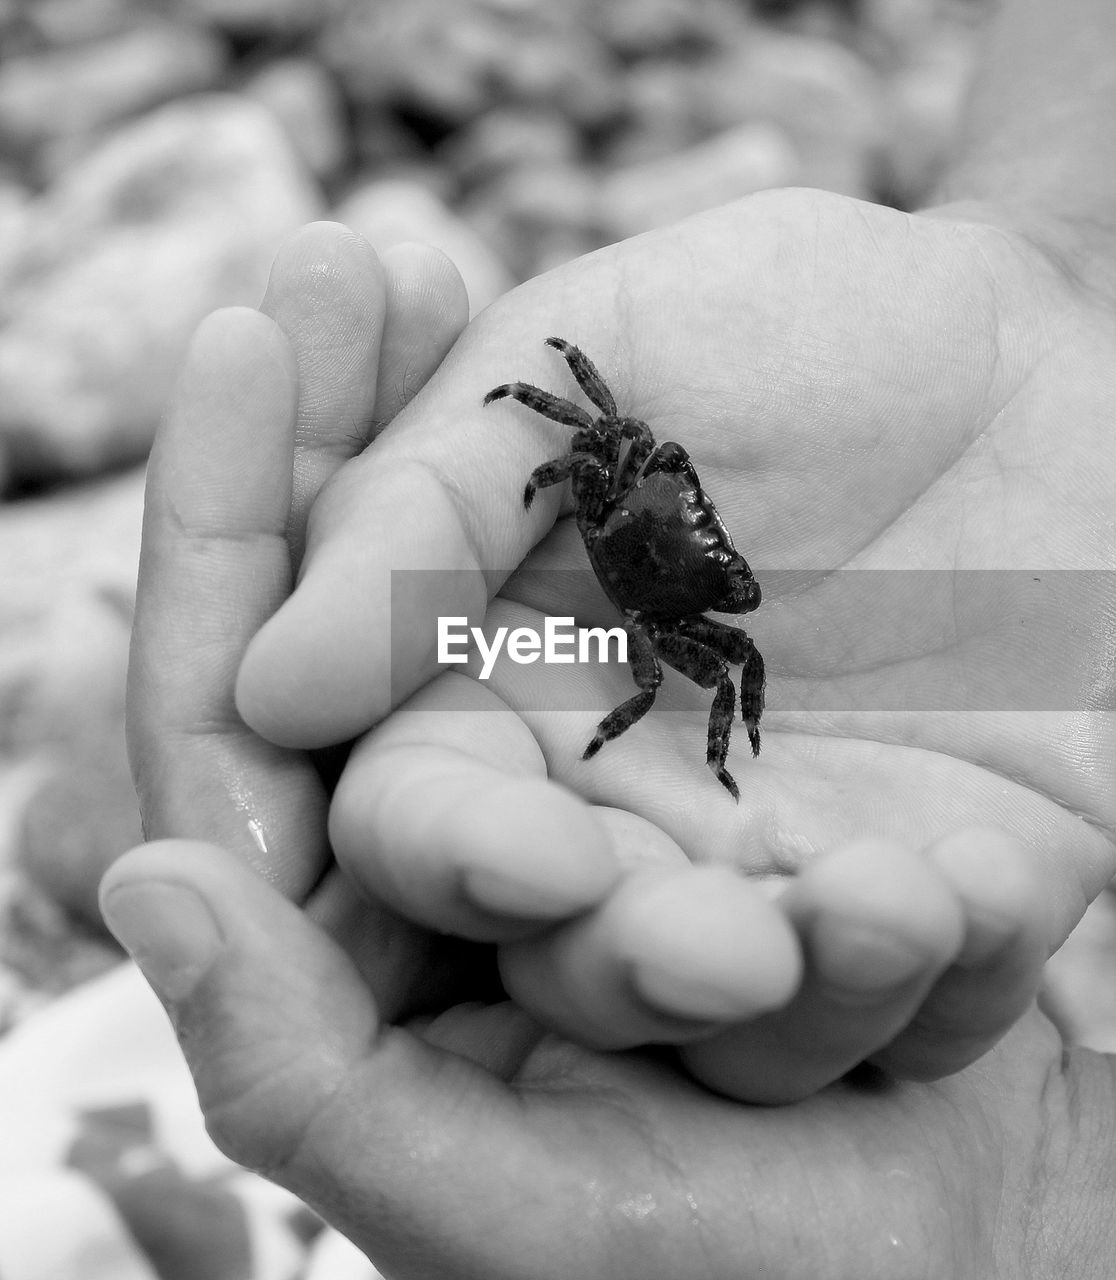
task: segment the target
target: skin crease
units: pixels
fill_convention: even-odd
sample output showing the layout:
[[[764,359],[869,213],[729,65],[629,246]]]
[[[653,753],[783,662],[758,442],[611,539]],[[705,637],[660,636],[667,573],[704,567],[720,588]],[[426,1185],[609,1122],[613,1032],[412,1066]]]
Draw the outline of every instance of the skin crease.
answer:
[[[1064,1045],[1033,1009],[976,1065],[931,1085],[860,1075],[779,1110],[733,1105],[695,1086],[659,1055],[593,1053],[540,1030],[510,1005],[456,1004],[438,983],[429,936],[348,899],[331,872],[303,914],[221,848],[175,840],[127,854],[105,881],[105,911],[165,998],[191,1061],[211,1130],[228,1151],[301,1193],[395,1276],[542,1275],[868,1277],[1103,1276],[1111,1274],[1112,1064]],[[1110,519],[1112,318],[1104,270],[1083,271],[1098,241],[1012,196],[916,219],[814,192],[778,192],[593,257],[514,293],[472,325],[426,393],[365,456],[336,476],[314,514],[299,593],[304,620],[330,601],[335,628],[297,661],[268,709],[243,668],[240,705],[277,737],[346,715],[366,724],[389,694],[373,680],[348,687],[349,703],[329,704],[331,682],[344,689],[378,601],[335,590],[346,556],[393,555],[403,484],[439,476],[439,449],[464,460],[449,502],[436,484],[421,490],[431,544],[453,543],[481,481],[495,497],[481,563],[512,564],[548,533],[555,503],[524,521],[515,496],[549,438],[509,419],[490,455],[474,406],[486,390],[512,375],[544,383],[540,335],[573,335],[599,359],[621,403],[656,422],[673,414],[709,432],[694,453],[703,479],[752,566],[852,563],[1105,568],[1113,562]],[[743,820],[663,800],[683,720],[663,719],[642,765],[603,754],[590,774],[573,774],[584,727],[529,711],[515,717],[516,688],[497,689],[473,787],[518,758],[572,780],[589,798],[629,886],[636,847],[651,847],[657,872],[700,850],[755,871],[796,869],[829,841],[886,824],[887,847],[913,870],[924,833],[979,818],[1025,829],[1042,891],[1042,945],[1056,941],[1111,871],[1111,687],[1091,674],[1089,640],[1107,625],[1101,612],[1068,636],[1062,620],[1038,631],[1039,648],[1082,679],[1074,713],[954,716],[832,713],[764,727],[788,753],[748,772],[753,804]],[[147,768],[145,808],[152,833],[183,829],[259,857],[203,761],[167,750]],[[280,760],[310,789],[304,758],[241,758],[277,883],[301,900],[321,865],[321,845],[300,847],[294,791],[268,787]],[[846,675],[840,611],[821,595],[775,613],[760,646],[830,693]],[[924,856],[970,913],[951,977],[996,951],[997,928],[974,907],[989,905],[970,835]],[[460,743],[430,743],[431,725],[460,725],[452,714],[423,719],[409,710],[384,725],[383,755],[392,769],[409,760],[411,786],[460,761]],[[725,264],[749,270],[720,362],[708,356],[697,326],[676,326],[661,299],[729,288]],[[275,335],[242,317],[221,322],[228,364],[202,363],[235,383]],[[184,625],[149,576],[140,650]],[[256,640],[256,680],[299,633],[288,609]],[[783,914],[801,939],[833,884],[808,876],[795,878],[809,890]],[[166,708],[166,691],[140,683],[132,711],[141,742]],[[934,987],[941,1033],[951,1008],[988,1027],[962,981],[961,993]],[[258,544],[236,559],[212,559],[211,599],[233,586]],[[933,1060],[932,1017],[906,1029],[911,1059]],[[390,878],[400,870],[384,850],[365,867],[350,850],[349,874]],[[282,467],[255,485],[275,527]],[[755,455],[734,459],[730,427],[744,416]],[[196,431],[269,426],[245,411]],[[555,791],[554,823],[583,821],[582,810]],[[756,370],[741,396],[733,354],[743,349]],[[442,713],[456,691],[444,682],[422,693]],[[812,607],[830,630],[815,643],[803,622]],[[376,734],[356,758],[375,781]],[[361,787],[334,797],[335,829]],[[424,990],[428,1016],[398,1025]],[[1033,898],[1022,892],[1014,925],[1029,919]],[[539,555],[576,553],[559,535]],[[891,465],[890,484],[872,485],[872,468]],[[881,626],[884,653],[903,633]],[[187,457],[171,491],[200,464]],[[1058,447],[1045,447],[1055,405]],[[1014,991],[1011,964],[992,970]],[[271,609],[288,588],[274,576]],[[252,628],[227,640],[232,655]],[[854,865],[871,865],[855,840]]]

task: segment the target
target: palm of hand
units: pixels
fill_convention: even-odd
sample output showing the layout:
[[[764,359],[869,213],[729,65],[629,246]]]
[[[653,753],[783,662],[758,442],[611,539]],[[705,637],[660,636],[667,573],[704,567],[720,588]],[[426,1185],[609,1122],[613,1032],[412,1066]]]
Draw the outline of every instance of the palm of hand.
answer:
[[[1036,1228],[1023,1213],[1000,1218],[1002,1187],[1019,1179],[1044,1195],[1043,1128],[1066,1104],[1057,1066],[1062,1042],[1039,1014],[1027,1017],[981,1064],[932,1088],[877,1081],[841,1083],[791,1108],[755,1109],[723,1101],[638,1055],[594,1055],[549,1037],[525,1051],[506,1006],[484,1013],[453,1011],[426,1032],[428,1040],[504,1073],[515,1093],[498,1092],[466,1062],[441,1080],[448,1111],[475,1117],[454,1140],[499,1153],[511,1167],[531,1161],[533,1210],[509,1216],[501,1173],[482,1161],[473,1186],[430,1188],[431,1212],[452,1215],[465,1205],[474,1217],[466,1244],[440,1263],[451,1274],[565,1276],[572,1272],[648,1279],[753,1273],[779,1280],[808,1275],[854,1280],[901,1280],[906,1276],[1024,1274],[1029,1234]],[[383,1221],[365,1224],[370,1253],[383,1248]],[[492,1050],[494,1028],[507,1019],[504,1062]],[[551,1237],[565,1241],[559,1256],[540,1254],[538,1240]],[[351,1130],[354,1147],[368,1138],[358,1121]],[[530,1159],[536,1146],[546,1153],[542,1163]],[[589,1224],[571,1236],[570,1223]],[[437,1260],[437,1237],[428,1243]]]
[[[648,297],[636,250],[626,277],[637,280],[623,349],[621,409],[648,419],[658,439],[680,438],[766,591],[763,611],[748,620],[773,672],[761,759],[738,765],[743,803],[734,807],[701,768],[708,695],[683,687],[589,765],[579,761],[595,707],[608,708],[628,694],[623,671],[571,686],[567,669],[500,667],[494,688],[530,724],[553,775],[598,803],[631,809],[656,823],[696,860],[730,860],[757,872],[794,870],[816,846],[870,829],[912,839],[986,816],[1041,835],[1063,891],[1053,914],[1067,928],[1083,904],[1075,894],[1112,874],[1112,811],[1101,762],[1111,757],[1111,724],[1090,713],[1105,704],[1088,674],[1098,669],[1091,625],[1070,627],[1056,595],[1026,599],[1032,572],[1099,568],[1112,550],[1101,537],[1104,500],[1089,478],[1112,449],[1091,368],[1107,365],[1114,335],[1053,277],[1044,297],[1023,262],[1013,285],[1013,247],[997,231],[888,213],[802,194],[778,197],[788,222],[765,224],[777,243],[755,248],[762,317],[709,303],[710,333],[674,327],[668,299]],[[546,1038],[521,1060],[488,1063],[512,1084],[551,1154],[546,1189],[558,1221],[600,1220],[586,1269],[645,1276],[732,1271],[744,1257],[765,1274],[889,1275],[995,1269],[985,1188],[1002,1184],[1005,1162],[1034,1172],[1035,1152],[986,1133],[973,1145],[972,1115],[1015,1098],[1024,1116],[1058,1050],[1049,1028],[1034,1014],[987,1060],[934,1090],[898,1085],[879,1093],[841,1084],[786,1112],[733,1108],[639,1058],[598,1056]],[[588,575],[553,572],[585,565],[577,532],[564,520],[546,533],[489,611],[491,625],[539,625],[543,613],[609,621],[602,595]],[[1019,680],[995,686],[1006,654],[1016,653],[1021,615],[1029,648],[1050,668],[1051,691],[1030,704]],[[484,1015],[461,1013],[434,1027],[434,1042],[468,1056]],[[749,1215],[723,1212],[736,1187],[766,1186],[761,1232],[748,1232]],[[812,220],[814,260],[787,264],[778,246],[800,244],[794,220]],[[974,1208],[969,1231],[930,1238],[928,1220],[957,1221],[961,1204]],[[1044,445],[1052,405],[1059,406],[1071,438],[1056,451]],[[1111,601],[1075,595],[1078,608],[1104,611]],[[495,380],[525,376],[514,362],[494,367]],[[943,1166],[971,1171],[967,1186],[941,1176]],[[858,591],[844,569],[876,570]],[[690,280],[695,296],[716,296],[712,280]],[[521,465],[505,486],[516,496],[530,468]],[[1012,1224],[1003,1239],[1018,1243],[1026,1224]],[[926,714],[945,690],[945,714]],[[804,1241],[801,1206],[814,1216]]]
[[[1113,804],[1104,764],[1112,753],[1111,674],[1105,674],[1103,622],[1114,602],[1102,569],[1116,554],[1101,476],[1116,462],[1099,369],[1111,367],[1116,335],[1108,317],[996,229],[944,219],[910,218],[814,192],[766,196],[730,230],[746,244],[755,303],[726,281],[717,219],[698,258],[689,239],[686,288],[704,301],[696,324],[678,326],[672,308],[679,281],[652,271],[632,245],[616,288],[629,323],[612,359],[624,382],[612,385],[622,410],[648,419],[658,439],[680,439],[764,590],[764,606],[743,621],[766,657],[769,679],[764,751],[755,765],[736,750],[740,807],[720,796],[701,765],[708,697],[668,674],[665,695],[639,727],[584,765],[579,758],[598,715],[631,693],[627,675],[503,665],[492,681],[499,695],[523,713],[542,745],[552,774],[600,804],[615,804],[650,817],[697,860],[731,861],[757,873],[794,870],[819,847],[871,829],[914,840],[982,818],[1041,838],[1051,867],[1074,867],[1077,876],[1061,875],[1055,927],[1065,930],[1113,871]],[[559,520],[503,589],[488,619],[494,625],[541,625],[540,613],[614,622],[591,575],[556,572],[586,565],[573,522]],[[501,433],[521,430],[563,441],[564,431],[516,407],[502,410]],[[591,355],[610,345],[577,333]],[[500,374],[520,376],[515,361],[500,361]],[[1049,420],[1054,412],[1062,425],[1055,448]]]
[[[519,362],[525,317],[539,338],[555,331],[578,341],[611,372],[621,405],[684,442],[741,549],[759,571],[878,567],[1075,566],[1081,545],[1106,547],[1090,460],[1105,449],[1099,387],[1081,366],[1111,368],[1104,318],[1056,281],[1040,307],[1022,282],[1009,301],[1024,318],[997,334],[987,281],[1011,293],[1011,269],[983,265],[1001,233],[891,214],[812,193],[788,193],[676,233],[676,278],[647,268],[668,238],[653,238],[520,292],[472,328],[427,398],[422,438],[461,459],[460,422],[492,444],[492,423],[475,424],[483,392],[508,377],[545,378]],[[352,1199],[398,1205],[404,1250],[410,1221],[444,1224],[447,1204],[470,1218],[468,1238],[495,1254],[477,1274],[537,1274],[539,1221],[553,1200],[564,1237],[570,1205],[592,1212],[581,1247],[587,1270],[642,1275],[732,1272],[757,1253],[797,1275],[803,1246],[823,1260],[811,1273],[871,1277],[859,1240],[846,1226],[880,1195],[876,1166],[907,1175],[888,1182],[899,1245],[883,1240],[876,1273],[896,1277],[895,1250],[908,1240],[911,1274],[925,1274],[936,1246],[917,1223],[982,1204],[981,1191],[999,1188],[997,1161],[1033,1174],[1042,1140],[1025,1122],[1058,1049],[1036,1016],[991,1057],[940,1087],[899,1086],[882,1096],[839,1085],[791,1111],[753,1111],[716,1100],[675,1074],[626,1056],[599,1056],[547,1038],[537,1043],[504,1011],[461,1007],[434,1021],[423,1038],[456,1056],[437,1059],[433,1096],[445,1105],[427,1120],[442,1147],[459,1125],[500,1158],[415,1190],[415,1131],[396,1161],[379,1155],[382,1090],[355,1070],[318,1114],[285,1075],[274,1090],[290,1113],[263,1117],[301,1142],[284,1178],[379,1255],[393,1216],[372,1224]],[[553,773],[601,803],[619,803],[674,831],[694,859],[729,857],[756,871],[790,868],[809,850],[810,831],[946,826],[1012,788],[1002,808],[1034,803],[1042,834],[1087,885],[1106,874],[1101,763],[1107,757],[1090,721],[1043,723],[1044,751],[1034,754],[1032,716],[1019,733],[1012,717],[812,716],[809,735],[781,725],[776,688],[796,677],[838,688],[855,675],[864,622],[853,602],[820,582],[785,606],[771,590],[754,629],[775,674],[763,756],[741,771],[741,808],[719,795],[681,815],[654,785],[696,754],[695,781],[715,789],[700,763],[702,703],[694,727],[667,702],[653,714],[637,771],[633,736],[581,767],[586,724],[564,727],[524,705]],[[318,537],[350,519],[364,553],[390,560],[411,503],[391,489],[392,466],[409,464],[407,433],[398,429],[344,469],[315,516]],[[547,530],[547,503],[526,520],[519,501],[526,474],[555,448],[545,429],[502,436],[493,533],[472,547],[480,567],[514,564],[544,535],[537,557],[584,564],[572,530]],[[333,634],[304,654],[285,647],[284,678],[337,721],[320,674],[339,684],[355,732],[375,722],[388,703],[384,655],[350,643],[370,614],[345,619],[346,596]],[[317,983],[305,1006],[284,1009],[293,1056],[348,1031]],[[524,1213],[520,1258],[508,1270],[507,1170],[527,1170],[540,1211]],[[967,1142],[974,1113],[990,1117],[970,1185],[942,1185],[943,1147]],[[412,953],[386,983],[371,957],[372,984],[389,1016],[426,977]],[[320,893],[313,912],[359,953],[369,919]],[[299,607],[339,606],[313,531]],[[1019,519],[1017,536],[991,561],[984,529],[1021,499],[1052,517]],[[1031,466],[1051,399],[1082,441]],[[211,1100],[242,1144],[259,1090]],[[677,297],[706,290],[715,333],[676,324]],[[374,537],[363,539],[359,515],[377,468],[390,482]],[[893,657],[904,635],[897,617],[872,629],[875,664]],[[286,918],[270,937],[277,972],[300,973]],[[733,1206],[747,1179],[772,1190],[743,1222]],[[716,308],[727,262],[756,287]],[[309,1126],[341,1136],[349,1154],[315,1156]],[[413,687],[431,674],[419,654],[395,676]],[[429,513],[428,534],[460,531],[441,508]],[[802,1204],[832,1212],[803,1238]],[[982,1265],[991,1247],[979,1222],[968,1244]],[[617,284],[608,305],[585,289],[590,278]],[[529,604],[565,615],[570,600],[542,598]],[[461,1249],[450,1229],[425,1247]],[[339,560],[349,581],[352,542],[341,539]],[[702,1224],[706,1207],[723,1228],[712,1240]],[[461,360],[473,362],[467,385],[453,385]],[[751,440],[742,467],[738,452],[742,422]],[[1055,915],[1067,919],[1081,903],[1062,900]],[[816,263],[800,264],[803,244],[816,248]],[[1055,513],[1070,493],[1081,508]],[[350,602],[378,615],[384,602]],[[1094,819],[1084,837],[1074,811]],[[929,655],[931,676],[949,651]]]
[[[906,216],[815,192],[778,192],[602,253],[519,289],[472,324],[425,392],[368,451],[346,465],[314,507],[303,575],[295,594],[251,644],[240,672],[239,702],[246,719],[274,740],[307,746],[360,734],[432,675],[432,645],[392,644],[390,618],[406,636],[435,632],[435,615],[478,613],[478,585],[505,588],[490,621],[532,621],[529,609],[599,621],[602,596],[587,574],[571,594],[568,577],[508,576],[499,566],[583,567],[584,551],[570,521],[552,525],[557,493],[541,494],[529,516],[522,511],[523,483],[537,463],[556,454],[554,425],[511,403],[479,410],[486,391],[511,377],[553,387],[553,354],[534,337],[558,332],[593,355],[623,410],[649,421],[658,439],[679,438],[765,589],[765,606],[747,620],[772,673],[763,754],[739,768],[743,802],[735,807],[702,769],[700,746],[709,697],[677,681],[640,725],[588,763],[579,759],[595,721],[632,691],[625,672],[568,677],[569,668],[503,668],[484,693],[528,723],[547,773],[598,805],[634,813],[691,863],[728,863],[754,875],[795,873],[820,849],[869,832],[922,847],[928,838],[975,821],[998,823],[1028,840],[1044,868],[1047,943],[1055,946],[1114,867],[1104,761],[1111,758],[1112,719],[1088,710],[1104,703],[1089,616],[1111,607],[1103,594],[1084,597],[1070,643],[1056,593],[1027,594],[1042,573],[1105,563],[1105,497],[1091,479],[1105,450],[1103,385],[1087,375],[1113,343],[1105,316],[1008,235],[972,221]],[[362,852],[366,830],[386,827],[360,807],[365,782],[358,778],[335,806],[334,842]],[[434,561],[451,572],[385,589],[389,569]],[[1046,420],[1051,400],[1065,413],[1072,441],[1055,452]],[[450,722],[444,677],[421,693],[422,709]],[[372,888],[407,911],[428,892],[399,896],[373,875]],[[405,736],[407,719],[394,716],[372,738]],[[680,324],[678,298],[701,298],[701,309]],[[1038,676],[1022,680],[1014,668],[1020,652]],[[1037,687],[1039,710],[1017,712]]]

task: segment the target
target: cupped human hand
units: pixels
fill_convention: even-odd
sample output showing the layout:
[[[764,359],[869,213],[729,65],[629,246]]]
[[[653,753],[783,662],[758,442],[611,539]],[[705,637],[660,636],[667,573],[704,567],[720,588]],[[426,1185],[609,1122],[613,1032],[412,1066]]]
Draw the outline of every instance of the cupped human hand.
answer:
[[[437,705],[425,718],[417,698],[356,749],[336,801],[335,844],[350,851],[341,819],[355,827],[358,850],[347,876],[332,864],[324,817],[337,759],[269,745],[239,721],[231,697],[236,666],[256,627],[286,596],[314,495],[424,382],[463,324],[464,300],[456,273],[439,254],[413,246],[378,259],[368,246],[337,225],[308,227],[279,254],[261,312],[230,310],[211,317],[198,334],[152,456],[130,687],[129,740],[148,834],[205,835],[237,854],[300,903],[350,950],[389,1015],[440,1007],[448,992],[485,997],[495,988],[490,951],[468,953],[441,934],[501,942],[505,985],[547,1024],[601,1048],[711,1040],[714,1032],[795,1000],[792,1011],[771,1027],[809,1028],[809,1045],[780,1054],[777,1042],[749,1055],[750,1078],[725,1073],[720,1064],[741,1058],[735,1042],[690,1049],[694,1072],[721,1089],[777,1100],[813,1091],[907,1023],[938,974],[964,963],[966,1053],[1003,1029],[1030,996],[1041,957],[1036,882],[1018,845],[993,832],[963,831],[920,851],[867,839],[814,859],[778,902],[729,868],[695,866],[663,832],[631,812],[594,805],[547,781],[539,747],[517,713],[446,714],[446,690],[474,700],[481,686],[462,675],[430,686]],[[415,825],[435,808],[428,787],[432,752],[448,760],[437,798],[454,809],[450,857],[473,856],[471,872],[456,882],[446,846]],[[380,883],[381,860],[359,856],[364,841],[383,832],[405,886]],[[367,751],[390,764],[378,773],[403,824],[365,808],[379,793],[368,782]],[[503,858],[516,823],[531,835],[510,866]],[[803,945],[813,950],[811,981],[799,992]],[[403,861],[396,838],[401,831],[412,840]],[[415,911],[406,884],[423,896]]]
[[[617,1047],[640,1039],[679,1042],[698,1077],[740,1096],[772,1100],[809,1093],[864,1057],[918,1076],[953,1070],[982,1052],[1018,1013],[1035,981],[1038,954],[1055,948],[1114,869],[1112,672],[1105,647],[1113,608],[1111,499],[1114,327],[1108,301],[1080,286],[1042,247],[974,208],[913,216],[818,191],[764,194],[579,260],[517,289],[474,320],[426,387],[373,446],[339,470],[312,509],[304,568],[293,594],[249,644],[236,687],[242,716],[267,741],[309,749],[364,736],[340,781],[329,818],[334,849],[353,877],[412,919],[463,936],[504,942],[504,982],[530,1008],[586,1043]],[[525,477],[565,448],[569,431],[508,400],[482,407],[493,386],[520,379],[576,399],[577,387],[544,339],[555,334],[589,353],[624,411],[682,444],[765,592],[761,609],[743,619],[768,664],[767,709],[757,761],[737,743],[728,760],[742,791],[736,805],[703,765],[708,696],[675,675],[648,716],[588,762],[580,757],[598,719],[633,691],[625,669],[499,665],[485,684],[435,665],[436,618],[539,627],[545,615],[614,622],[556,488],[522,509]],[[555,918],[603,896],[600,832],[625,871],[600,908],[527,945],[514,941],[524,918]],[[967,845],[939,858],[938,843],[975,824],[1009,833]],[[845,937],[836,957],[809,925],[820,909]],[[849,912],[821,908],[835,885],[854,885]],[[661,938],[690,936],[644,981]],[[1000,888],[1010,907],[992,924]]]
[[[386,1275],[463,1280],[557,1280],[576,1275],[656,1280],[762,1275],[770,1280],[823,1276],[852,1280],[910,1280],[927,1276],[1045,1276],[1109,1274],[1112,1069],[1094,1054],[1068,1053],[1049,1023],[1033,1009],[980,1063],[932,1086],[863,1074],[788,1108],[749,1107],[719,1098],[648,1054],[597,1054],[545,1033],[511,1004],[462,1004],[409,1026],[389,1023],[351,959],[299,909],[227,851],[194,842],[166,840],[124,855],[108,873],[101,897],[107,920],[133,953],[167,1006],[191,1066],[210,1131],[230,1156],[288,1187],[361,1247]]]

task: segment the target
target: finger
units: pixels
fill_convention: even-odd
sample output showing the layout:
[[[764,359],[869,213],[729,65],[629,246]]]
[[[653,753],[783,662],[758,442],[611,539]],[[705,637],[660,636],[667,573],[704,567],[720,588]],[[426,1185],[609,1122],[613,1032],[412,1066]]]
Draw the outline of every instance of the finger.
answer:
[[[961,1070],[986,1052],[1030,1006],[1037,994],[1053,931],[1049,920],[1051,897],[1026,845],[1000,830],[979,828],[953,834],[931,845],[925,855],[947,880],[960,902],[966,923],[960,954],[931,990],[911,1024],[872,1060],[894,1074],[917,1079],[932,1079]]]
[[[525,725],[478,682],[451,672],[424,689],[354,749],[335,792],[330,814],[330,837],[338,859],[354,879],[411,919],[467,939],[494,940],[540,929],[543,924],[581,911],[602,899],[620,872],[605,832],[583,800],[547,781],[544,760]]]
[[[268,738],[292,745],[323,746],[360,735],[432,674],[432,648],[437,616],[463,616],[476,625],[482,621],[491,588],[529,547],[531,526],[538,534],[540,515],[525,520],[521,498],[530,440],[534,435],[538,462],[547,450],[538,447],[539,431],[524,433],[513,425],[495,451],[479,409],[486,386],[472,390],[475,374],[455,385],[459,343],[429,386],[433,397],[422,400],[421,428],[409,409],[399,416],[397,426],[339,475],[314,512],[298,608],[259,633],[246,655],[238,678],[237,703],[243,717]],[[307,642],[325,611],[338,616],[340,647],[324,636],[313,641],[318,658],[308,662]],[[392,634],[414,636],[411,646],[389,653]],[[510,535],[516,547],[509,553],[496,552],[495,542]],[[337,698],[338,675],[351,682],[349,699]],[[366,506],[367,485],[372,484],[379,495]],[[404,436],[405,419],[416,425]],[[514,485],[515,502],[506,498]]]
[[[438,615],[466,616],[479,625],[490,594],[552,522],[559,497],[543,494],[528,517],[521,506],[524,481],[538,463],[562,450],[570,432],[507,401],[483,408],[485,393],[510,379],[533,381],[576,398],[581,395],[571,374],[543,339],[570,324],[569,305],[579,306],[581,267],[575,266],[547,292],[528,285],[517,293],[525,308],[536,308],[530,337],[524,333],[522,315],[490,309],[468,327],[422,398],[401,415],[396,426],[339,478],[316,511],[297,605],[263,629],[245,657],[238,683],[238,705],[245,719],[273,741],[318,746],[354,737],[382,718],[431,674],[430,654],[423,643],[398,656],[389,679],[385,659],[389,643],[384,626],[396,628],[401,600],[392,597],[392,570],[438,568],[445,577],[415,575],[408,581],[405,605],[415,636],[433,636]],[[585,316],[578,326],[578,339],[599,354],[615,346],[609,315]],[[332,638],[310,638],[327,608],[338,620]],[[361,584],[360,592],[338,588],[341,581]],[[337,698],[341,680],[349,684],[349,698]]]
[[[266,882],[220,849],[194,843],[170,841],[134,850],[115,863],[102,886],[102,907],[111,927],[138,962],[168,1010],[194,1077],[209,1131],[230,1157],[291,1189],[391,1272],[450,1275],[469,1251],[482,1254],[506,1215],[507,1170],[535,1159],[538,1139],[524,1133],[521,1107],[499,1082],[458,1053],[441,1053],[405,1031],[384,1025],[357,974],[342,952]],[[519,1022],[509,1028],[507,1016],[491,1032],[484,1056],[508,1059],[530,1047]],[[464,1225],[455,1231],[445,1215],[448,1204],[457,1205]],[[476,1158],[485,1151],[500,1151],[507,1163]],[[494,1035],[508,1040],[502,1056],[494,1050]],[[475,1274],[489,1274],[479,1262]]]
[[[469,321],[469,302],[465,285],[454,263],[439,249],[420,243],[402,243],[387,249],[381,258],[387,279],[386,312],[373,417],[374,432],[391,421],[427,383]]]
[[[359,734],[432,674],[429,652],[418,646],[389,681],[385,669],[392,569],[439,567],[456,573],[448,592],[428,579],[413,578],[408,606],[427,635],[440,614],[467,615],[478,623],[488,597],[549,529],[561,501],[558,491],[543,493],[528,514],[522,510],[523,486],[535,467],[568,447],[570,430],[507,399],[482,408],[487,392],[510,381],[527,382],[584,406],[584,398],[561,358],[543,344],[552,335],[574,342],[592,358],[623,412],[645,417],[658,434],[679,426],[707,482],[718,464],[729,483],[721,515],[750,559],[835,564],[873,540],[966,445],[991,400],[987,344],[956,322],[977,264],[930,252],[938,271],[924,269],[937,230],[882,209],[871,212],[836,197],[784,193],[758,204],[732,207],[582,259],[506,295],[471,323],[422,398],[334,485],[316,510],[306,571],[288,607],[256,637],[240,673],[239,704],[247,720],[272,740],[314,746]],[[786,244],[799,233],[817,248],[809,278],[788,276]],[[702,298],[702,314],[717,316],[715,331],[679,321],[679,298]],[[871,350],[873,375],[867,388],[860,360],[843,361],[852,307],[859,351]],[[886,289],[849,293],[850,270],[870,279],[886,260]],[[801,502],[803,478],[814,467],[825,474],[824,501]],[[809,370],[807,401],[796,373],[774,394],[772,369]],[[798,322],[802,295],[818,298],[807,332]],[[928,359],[912,377],[909,352],[917,348]],[[756,423],[741,458],[740,422]],[[747,279],[724,265],[748,261]],[[728,357],[747,350],[746,365]]]
[[[509,656],[510,638],[522,629],[543,638],[549,618],[501,596],[491,602],[482,630],[490,651],[501,628],[507,640],[482,683],[522,717],[546,758],[549,776],[600,805],[622,804],[666,833],[695,860],[723,863],[751,871],[768,868],[759,855],[766,856],[771,844],[772,778],[767,762],[778,758],[779,746],[772,741],[759,761],[753,761],[744,732],[737,734],[730,758],[749,797],[746,804],[736,804],[707,767],[708,721],[713,694],[668,670],[655,706],[637,724],[588,760],[584,753],[602,719],[635,693],[630,666],[616,661],[615,645],[601,651],[591,644],[576,662],[569,631],[559,645],[567,661],[515,661]],[[467,670],[477,675],[484,672],[474,645]],[[563,584],[570,575],[555,575]]]
[[[964,927],[961,908],[945,878],[915,852],[883,841],[859,841],[816,860],[785,892],[780,903],[798,931],[806,957],[806,972],[798,995],[782,1010],[681,1050],[688,1067],[704,1084],[743,1100],[770,1103],[794,1101],[818,1091],[892,1041],[914,1015],[936,979],[960,951]]]
[[[384,269],[370,245],[362,237],[337,223],[316,222],[302,228],[279,248],[260,309],[286,333],[295,354],[299,378],[298,408],[294,434],[293,482],[288,534],[296,562],[300,559],[308,510],[326,480],[365,444],[369,436],[385,316],[386,279]]]
[[[460,275],[443,253],[422,245],[400,245],[380,260],[364,238],[340,224],[319,221],[301,229],[282,246],[275,260],[261,309],[278,323],[290,339],[298,363],[300,392],[295,438],[294,477],[289,535],[296,561],[301,557],[307,514],[323,485],[344,462],[357,455],[432,374],[468,319],[468,302]]]
[[[500,967],[505,987],[514,1000],[545,1025],[591,1048],[614,1050],[651,1043],[678,1044],[709,1037],[717,1027],[755,1017],[788,1003],[798,984],[803,966],[797,940],[785,915],[753,883],[725,868],[692,866],[668,837],[631,815],[615,809],[598,814],[609,827],[641,828],[642,856],[599,908],[544,935],[501,947]]]
[[[395,1022],[457,1000],[494,997],[500,989],[492,950],[437,935],[401,916],[384,903],[370,899],[336,863],[328,869],[304,903],[305,915],[341,948],[352,963],[384,1018]]]
[[[246,308],[218,311],[199,326],[150,457],[128,695],[129,748],[146,830],[152,836],[187,834],[217,840],[265,871],[287,892],[302,893],[318,876],[327,852],[321,835],[325,801],[315,777],[303,760],[258,739],[239,719],[232,697],[236,669],[248,640],[290,591],[290,566],[285,533],[290,501],[292,436],[297,392],[295,360],[286,338],[271,320]]]

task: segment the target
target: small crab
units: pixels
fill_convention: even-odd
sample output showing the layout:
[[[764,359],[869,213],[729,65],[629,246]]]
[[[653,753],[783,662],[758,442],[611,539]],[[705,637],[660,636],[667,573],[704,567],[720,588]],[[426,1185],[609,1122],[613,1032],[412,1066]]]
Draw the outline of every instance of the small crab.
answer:
[[[654,703],[666,663],[704,688],[716,688],[708,722],[707,763],[723,786],[738,800],[739,788],[725,766],[737,697],[728,666],[741,665],[741,710],[754,756],[760,752],[759,722],[764,707],[764,667],[761,655],[745,631],[704,616],[706,610],[739,614],[759,607],[761,590],[704,490],[684,448],[673,441],[657,445],[646,422],[618,414],[615,398],[592,363],[579,348],[554,336],[545,342],[562,354],[581,390],[600,412],[596,418],[576,404],[530,384],[515,382],[498,386],[484,397],[485,406],[507,396],[574,430],[567,453],[535,468],[526,485],[523,505],[529,509],[538,489],[571,480],[575,518],[592,566],[606,594],[622,615],[628,639],[628,660],[639,692],[604,718],[582,756],[587,760],[643,717]]]

